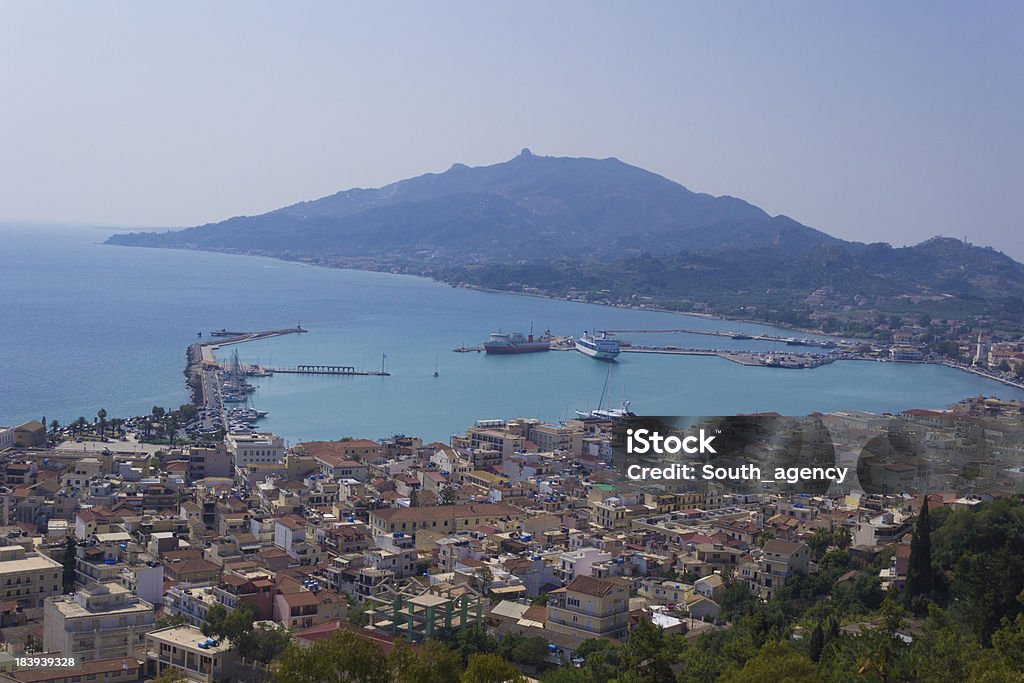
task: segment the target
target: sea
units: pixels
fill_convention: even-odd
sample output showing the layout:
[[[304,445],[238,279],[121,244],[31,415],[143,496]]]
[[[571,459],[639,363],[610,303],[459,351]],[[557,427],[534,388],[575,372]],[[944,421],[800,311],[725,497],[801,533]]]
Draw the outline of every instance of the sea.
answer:
[[[253,256],[102,245],[111,229],[0,225],[0,426],[44,417],[66,423],[104,408],[110,417],[147,414],[153,406],[175,407],[188,401],[184,372],[186,346],[216,330],[266,330],[300,325],[310,331],[220,349],[222,360],[236,348],[241,361],[273,367],[319,364],[388,370],[391,376],[321,376],[280,374],[255,380],[254,407],[270,412],[259,427],[279,433],[290,442],[348,437],[381,438],[401,433],[444,442],[478,420],[523,417],[553,422],[574,416],[574,410],[617,405],[626,398],[638,414],[717,415],[770,411],[794,415],[833,410],[899,411],[910,408],[939,408],[968,396],[983,395],[1024,400],[1024,392],[969,373],[935,365],[849,361],[803,370],[742,366],[717,357],[623,354],[613,367],[571,351],[505,356],[452,352],[456,347],[477,346],[494,330],[576,335],[594,329],[634,330],[617,335],[636,344],[743,350],[792,350],[776,343],[666,331],[683,329],[720,330],[750,335],[794,336],[793,331],[749,323],[456,288],[421,277],[325,268]]]

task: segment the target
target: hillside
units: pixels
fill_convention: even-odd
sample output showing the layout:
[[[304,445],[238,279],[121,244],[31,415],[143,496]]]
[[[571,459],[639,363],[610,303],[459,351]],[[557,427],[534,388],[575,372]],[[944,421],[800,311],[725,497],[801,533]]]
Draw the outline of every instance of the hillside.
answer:
[[[947,318],[979,317],[979,322],[1017,329],[1024,320],[1024,266],[1001,253],[948,238],[935,238],[911,247],[846,242],[784,216],[773,216],[738,198],[697,193],[663,177],[615,159],[542,157],[525,150],[507,162],[473,168],[457,163],[443,173],[423,175],[374,189],[353,189],[268,212],[175,231],[120,234],[109,237],[109,244],[194,249],[258,254],[324,265],[422,274],[455,284],[623,303],[641,298],[662,306],[810,325],[813,312],[848,318],[869,310],[931,314]],[[808,305],[808,296],[823,289],[825,301]]]
[[[602,159],[542,157],[526,151],[506,162],[474,169],[457,163],[444,173],[423,175],[376,189],[352,189],[257,216],[232,218],[222,222],[172,232],[123,234],[110,237],[111,244],[262,252],[296,257],[313,256],[375,256],[441,250],[450,262],[504,262],[560,256],[604,262],[631,253],[730,248],[772,248],[800,251],[822,244],[837,243],[834,238],[783,216],[773,217],[741,199],[696,193],[663,177],[612,158]]]

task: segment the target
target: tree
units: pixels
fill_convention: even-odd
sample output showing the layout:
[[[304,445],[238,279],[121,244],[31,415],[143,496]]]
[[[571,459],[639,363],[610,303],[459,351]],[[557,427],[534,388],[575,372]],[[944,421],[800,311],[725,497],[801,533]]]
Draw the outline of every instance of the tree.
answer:
[[[175,440],[176,434],[179,428],[179,423],[177,417],[172,413],[165,422],[164,427],[170,442],[172,449],[175,444]]]
[[[156,623],[157,628],[162,628],[187,624],[189,621],[183,614],[176,614],[172,616],[164,616],[157,620]]]
[[[964,630],[957,624],[937,605],[931,602],[928,606],[929,613],[928,618],[924,621],[921,633],[915,637],[913,652],[915,659],[915,668],[920,680],[954,683],[971,679],[972,664],[981,656],[981,649],[976,637]]]
[[[238,649],[240,655],[243,659],[255,661],[267,665],[287,649],[291,643],[292,636],[285,628],[275,627],[255,629],[250,626],[249,630],[241,633],[233,643]]]
[[[1014,620],[1006,619],[1002,627],[993,634],[992,641],[995,652],[1005,665],[1014,670],[1024,671],[1024,611],[1017,614]],[[1024,591],[1017,596],[1018,602],[1024,604]]]
[[[74,590],[76,574],[77,548],[77,539],[73,536],[69,536],[66,541],[65,546],[64,556],[62,560],[63,570],[63,588],[65,593],[69,593]]]
[[[524,679],[515,667],[496,654],[477,654],[470,658],[466,668],[460,679],[461,683],[523,683]]]
[[[761,683],[765,681],[785,681],[789,683],[817,683],[819,679],[812,661],[783,642],[777,641],[770,641],[760,648],[758,655],[751,659],[735,674],[724,679],[732,683]]]
[[[753,611],[757,606],[757,599],[749,588],[743,581],[735,580],[727,586],[720,604],[723,618],[730,620]]]
[[[388,663],[392,673],[394,683],[419,683],[423,681],[442,683],[458,683],[462,666],[457,654],[438,640],[428,640],[415,650],[402,639],[396,639],[388,656]]]
[[[473,575],[473,586],[479,593],[483,594],[487,591],[488,587],[493,580],[493,573],[489,567],[483,566],[477,569]]]
[[[224,637],[224,624],[228,615],[226,607],[222,604],[218,603],[209,608],[201,627],[202,633],[208,637]]]
[[[822,652],[824,648],[824,631],[820,621],[815,624],[811,634],[808,647],[808,654],[811,661],[816,663],[820,660]]]
[[[53,419],[50,423],[50,429],[52,437],[56,438],[58,432],[60,428],[60,424],[57,419]]]
[[[152,683],[186,683],[187,679],[181,669],[169,666],[164,672],[152,680]]]
[[[378,644],[349,630],[339,630],[329,638],[316,641],[308,649],[292,643],[278,659],[274,671],[274,680],[283,683],[391,683],[392,677],[388,667],[380,665],[385,659]]]
[[[97,413],[100,436],[103,437],[105,436],[107,421],[107,412],[104,408],[100,408]]]
[[[630,683],[658,683],[665,680],[671,680],[673,676],[671,666],[681,647],[682,641],[666,635],[663,628],[642,617],[630,631],[622,649],[623,661],[625,673],[620,680]]]
[[[519,632],[511,632],[498,643],[498,653],[506,659],[520,665],[535,667],[542,666],[548,659],[548,641],[540,636],[525,636]]]
[[[467,664],[471,657],[477,654],[494,653],[497,649],[497,643],[482,627],[476,625],[462,628],[457,631],[454,639],[456,648],[463,662]]]
[[[369,622],[369,616],[368,612],[369,608],[369,602],[365,601],[355,604],[348,612],[348,622],[359,627],[366,626]]]
[[[911,600],[917,596],[926,596],[931,594],[934,584],[933,573],[931,561],[931,546],[928,499],[925,495],[912,537],[906,585],[906,597]]]
[[[852,541],[852,537],[849,529],[843,526],[838,526],[833,533],[833,544],[838,548],[845,551],[850,545]]]
[[[228,614],[221,623],[219,632],[215,631],[213,635],[226,638],[236,644],[242,640],[244,636],[252,631],[252,626],[259,616],[259,609],[252,602],[240,602],[235,609]]]
[[[446,483],[440,491],[438,499],[439,505],[451,505],[455,503],[455,493],[454,489],[450,483]]]
[[[807,543],[815,559],[819,560],[824,556],[832,542],[834,537],[833,533],[824,528],[819,528],[807,539]]]

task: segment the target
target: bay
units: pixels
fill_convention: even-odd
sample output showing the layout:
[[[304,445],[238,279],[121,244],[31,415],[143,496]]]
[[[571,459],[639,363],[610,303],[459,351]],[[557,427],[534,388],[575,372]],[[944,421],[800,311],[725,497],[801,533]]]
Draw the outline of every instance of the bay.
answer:
[[[100,245],[110,230],[3,225],[0,238],[0,425],[45,417],[66,422],[83,415],[89,419],[103,406],[111,416],[143,414],[154,405],[176,406],[188,400],[183,373],[185,347],[213,329],[271,329],[301,324],[311,332],[237,345],[241,360],[278,367],[319,363],[379,369],[384,353],[390,378],[283,375],[259,379],[253,404],[271,414],[261,425],[294,441],[349,436],[376,438],[400,432],[442,441],[478,419],[532,417],[552,421],[598,405],[608,366],[571,351],[501,357],[451,351],[457,346],[476,345],[494,330],[543,331],[572,336],[591,329],[710,329],[791,337],[793,332],[762,325],[461,289],[417,277],[322,268],[258,257]],[[628,397],[637,411],[655,414],[724,414],[765,411],[793,414],[842,409],[896,411],[914,407],[940,407],[966,396],[981,394],[1021,399],[1023,392],[974,375],[939,366],[845,361],[807,371],[746,367],[713,357],[624,354],[612,373],[607,403]],[[771,349],[772,343],[673,333],[623,335],[636,343],[735,349]]]

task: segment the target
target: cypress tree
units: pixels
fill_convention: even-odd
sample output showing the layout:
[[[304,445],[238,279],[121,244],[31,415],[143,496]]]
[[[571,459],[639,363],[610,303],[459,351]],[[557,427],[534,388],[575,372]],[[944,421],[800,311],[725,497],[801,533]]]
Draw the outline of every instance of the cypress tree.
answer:
[[[911,545],[906,586],[908,600],[920,595],[929,595],[933,589],[933,575],[931,561],[931,548],[928,499],[926,494],[916,523],[911,541]]]
[[[819,663],[822,652],[824,648],[825,640],[824,632],[822,628],[821,622],[817,622],[810,636],[808,655],[812,662]]]

